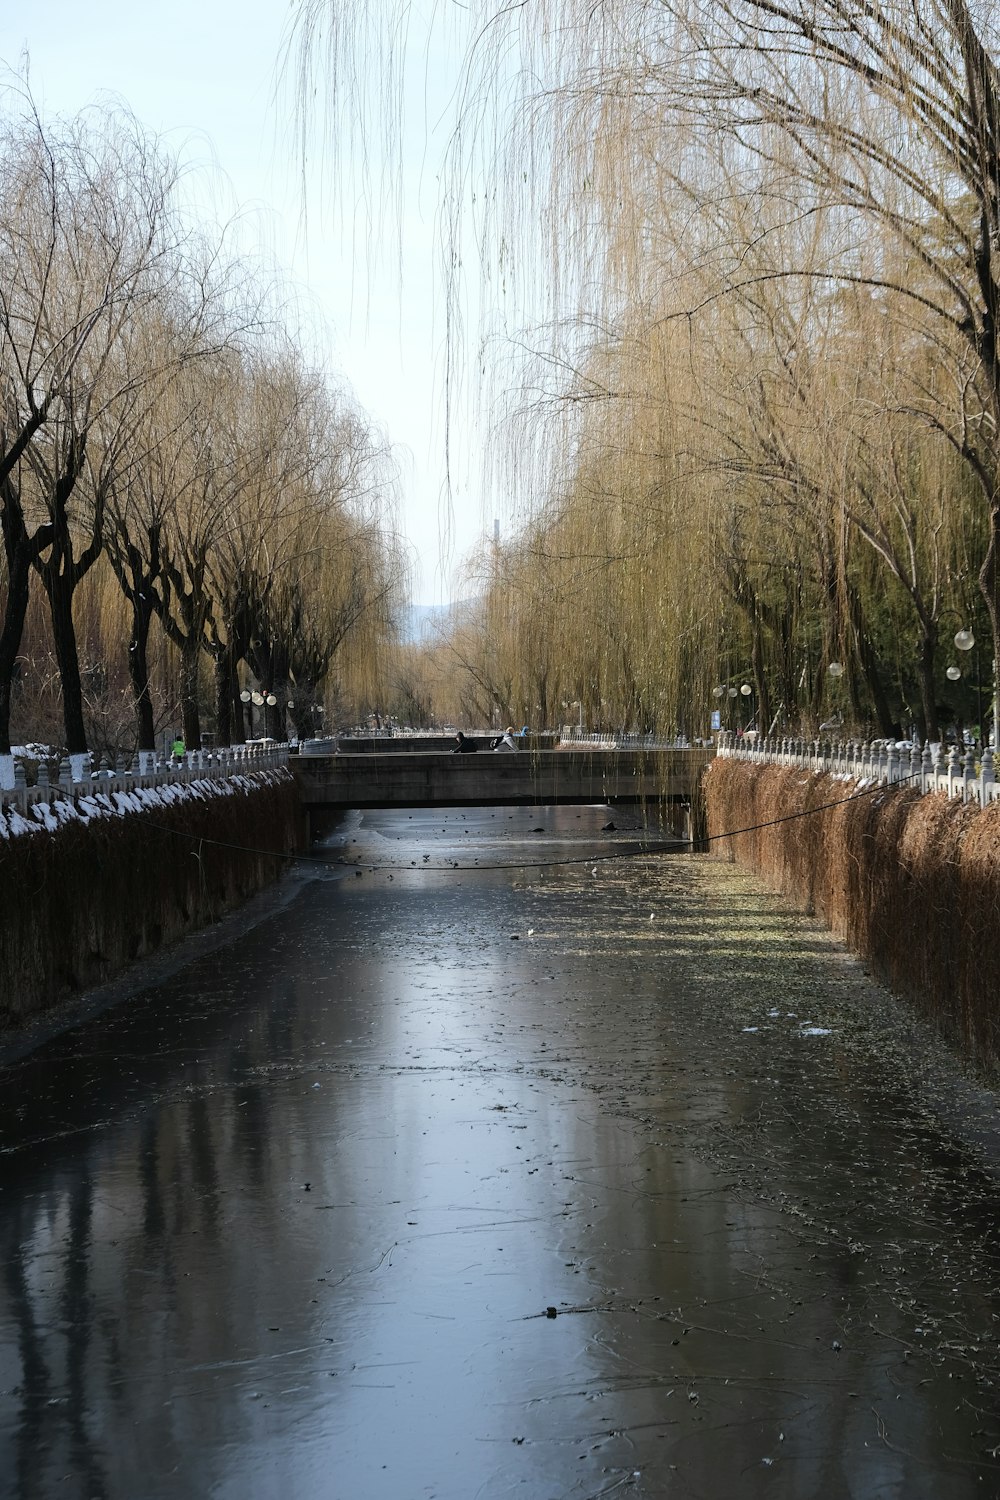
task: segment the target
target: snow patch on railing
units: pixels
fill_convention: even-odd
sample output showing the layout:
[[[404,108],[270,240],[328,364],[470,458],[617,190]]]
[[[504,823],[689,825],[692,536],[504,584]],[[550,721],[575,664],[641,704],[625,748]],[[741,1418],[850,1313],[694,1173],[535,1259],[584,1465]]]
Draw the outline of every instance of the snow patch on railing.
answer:
[[[205,802],[215,798],[244,794],[259,788],[286,783],[294,778],[286,764],[265,769],[179,781],[166,781],[152,785],[121,786],[118,780],[99,791],[92,789],[69,794],[52,787],[49,800],[31,800],[24,811],[16,805],[0,805],[0,840],[46,832],[57,832],[66,825],[75,823],[84,826],[97,820],[118,818],[193,801]]]

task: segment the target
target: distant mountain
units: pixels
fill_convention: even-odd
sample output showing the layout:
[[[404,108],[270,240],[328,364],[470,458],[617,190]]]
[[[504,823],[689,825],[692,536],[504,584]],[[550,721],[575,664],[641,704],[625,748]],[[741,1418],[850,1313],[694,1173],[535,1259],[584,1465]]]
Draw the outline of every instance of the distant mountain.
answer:
[[[471,614],[476,604],[476,600],[461,600],[448,605],[411,604],[403,610],[399,622],[401,639],[408,644],[424,644],[432,641]]]

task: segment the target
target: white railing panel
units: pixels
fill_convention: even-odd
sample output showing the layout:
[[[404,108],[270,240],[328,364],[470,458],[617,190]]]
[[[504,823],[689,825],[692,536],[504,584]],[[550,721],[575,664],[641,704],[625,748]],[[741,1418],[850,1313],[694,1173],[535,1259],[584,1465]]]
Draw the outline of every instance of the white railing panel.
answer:
[[[993,749],[987,747],[978,763],[971,750],[937,747],[935,756],[926,745],[863,745],[794,740],[748,742],[727,731],[718,735],[717,753],[720,758],[793,766],[877,783],[917,786],[923,794],[939,793],[986,806],[1000,798],[1000,783],[996,781]]]
[[[30,787],[25,783],[23,767],[19,762],[15,769],[15,787],[0,790],[0,809],[15,809],[23,813],[33,805],[109,792],[125,792],[172,784],[188,784],[202,780],[222,780],[260,770],[275,769],[288,764],[289,752],[287,745],[250,745],[209,752],[188,752],[181,763],[158,762],[153,770],[126,769],[122,763],[113,770],[105,764],[80,780],[72,780],[66,760],[61,763],[57,778],[53,780],[45,764],[39,767],[38,781]]]

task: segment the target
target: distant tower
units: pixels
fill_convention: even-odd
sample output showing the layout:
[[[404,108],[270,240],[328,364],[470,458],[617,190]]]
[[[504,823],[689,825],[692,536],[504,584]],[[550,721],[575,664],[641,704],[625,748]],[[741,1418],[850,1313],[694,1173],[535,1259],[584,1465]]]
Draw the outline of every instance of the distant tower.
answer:
[[[499,546],[500,536],[500,523],[499,518],[494,518],[494,528],[493,537],[495,546]]]

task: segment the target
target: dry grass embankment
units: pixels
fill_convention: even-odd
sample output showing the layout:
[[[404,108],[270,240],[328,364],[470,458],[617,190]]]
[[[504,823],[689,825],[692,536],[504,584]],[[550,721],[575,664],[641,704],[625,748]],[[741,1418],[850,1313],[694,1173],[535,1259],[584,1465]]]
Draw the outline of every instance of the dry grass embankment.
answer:
[[[903,787],[879,787],[853,797],[857,784],[800,769],[716,760],[704,778],[711,852],[749,866],[770,885],[824,919],[890,989],[910,999],[977,1063],[996,1069],[1000,1057],[1000,803],[985,809]]]

